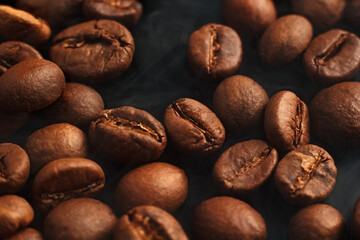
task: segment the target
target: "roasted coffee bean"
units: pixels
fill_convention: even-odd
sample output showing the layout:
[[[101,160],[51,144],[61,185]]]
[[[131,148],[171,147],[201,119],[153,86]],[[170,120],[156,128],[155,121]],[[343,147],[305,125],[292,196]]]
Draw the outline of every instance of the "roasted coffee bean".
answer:
[[[58,98],[59,98],[65,86],[65,78],[63,73],[57,65],[49,61],[42,59],[31,59],[19,63],[7,70],[0,78],[0,110],[7,112],[29,112],[38,110],[48,106]]]
[[[17,131],[23,127],[28,121],[30,116],[30,113],[26,112],[14,113],[10,113],[0,112],[0,137],[5,137]]]
[[[285,155],[283,159],[279,162],[275,172],[275,182],[279,191],[290,203],[298,205],[309,205],[323,200],[331,193],[336,181],[337,169],[331,156],[322,148],[314,145],[309,144],[301,146]]]
[[[224,152],[217,161],[214,166],[212,175],[215,183],[220,189],[222,192],[230,194],[245,194],[256,189],[269,179],[278,161],[278,154],[275,148],[270,147],[267,143],[261,140],[250,140],[236,144]]]
[[[237,75],[228,78],[218,85],[216,89],[213,97],[214,111],[228,130],[235,131],[239,133],[248,132],[261,127],[263,124],[263,116],[265,107],[268,101],[268,97],[266,91],[257,83],[253,80],[245,76]]]
[[[269,142],[279,150],[284,152],[288,152],[294,149],[300,145],[308,144],[310,139],[310,127],[309,112],[305,103],[292,92],[288,91],[281,91],[271,97],[265,109],[264,128],[266,136]]]
[[[344,15],[346,16],[348,21],[353,25],[359,29],[360,29],[360,0],[348,0],[347,3],[345,13]]]
[[[211,23],[204,26],[192,33],[189,39],[187,49],[187,57],[191,68],[200,77],[214,81],[219,81],[235,73],[239,67],[242,60],[242,43],[240,38],[236,32],[231,28],[224,25]]]
[[[105,204],[97,200],[88,198],[78,198],[76,199],[72,199],[61,203],[49,212],[44,221],[43,229],[44,239],[55,240],[65,240],[63,239],[72,240],[108,240],[112,239],[113,232],[117,219],[111,209]]]
[[[32,228],[26,228],[22,230],[9,238],[5,239],[8,240],[43,240],[42,236],[40,232]]]
[[[50,56],[51,60],[58,64],[70,80],[85,83],[101,83],[112,79],[122,74],[131,64],[135,48],[133,39],[131,34],[124,26],[117,22],[110,20],[94,20],[70,27],[58,34],[53,40],[53,45],[50,50]]]
[[[90,19],[109,19],[117,21],[126,26],[131,27],[135,25],[139,19],[142,14],[143,8],[141,3],[136,0],[85,0],[83,6],[83,12],[86,17]]]
[[[278,19],[269,26],[261,37],[258,48],[258,53],[260,58],[264,64],[271,66],[281,66],[286,64],[292,61],[302,53],[306,48],[310,42],[312,37],[313,31],[311,23],[305,18],[299,15],[288,15],[282,17]]]
[[[344,239],[345,227],[345,222],[343,217],[339,211],[329,205],[323,204],[316,204],[311,206],[304,208],[292,217],[289,224],[289,240],[317,240],[321,239],[342,240]]]
[[[303,56],[303,64],[305,70],[311,79],[322,85],[332,85],[339,82],[350,80],[356,73],[360,66],[360,39],[355,34],[345,31],[337,29],[333,29],[316,37],[310,44]]]
[[[184,171],[176,166],[167,163],[159,162],[155,162],[137,168],[131,171],[122,177],[117,186],[115,194],[115,201],[119,211],[123,213],[136,206],[145,205],[153,205],[161,208],[167,211],[172,212],[181,206],[186,199],[188,187],[188,180]]]
[[[105,181],[105,176],[101,167],[91,160],[82,158],[63,158],[51,162],[45,165],[37,174],[34,179],[32,191],[32,195],[39,209],[43,210],[47,210],[68,199],[84,197],[96,197],[104,187]]]
[[[23,228],[30,224],[34,217],[34,212],[32,208],[28,202],[24,198],[14,195],[7,195],[0,197],[0,237],[1,239],[12,236],[22,228]]]
[[[205,156],[213,153],[221,147],[225,139],[225,130],[221,122],[211,110],[201,103],[195,100],[187,98],[181,98],[169,105],[165,112],[164,119],[164,124],[167,133],[172,143],[181,153],[190,155],[201,156]]]
[[[265,223],[261,215],[249,205],[242,201],[229,197],[214,197],[203,202],[195,209],[192,220],[192,230],[197,240],[230,240],[249,239],[265,240],[267,236],[267,232]]]
[[[150,114],[145,111],[128,106],[125,106],[117,108],[103,111],[102,115],[96,120],[91,123],[89,131],[89,137],[91,145],[101,154],[105,156],[108,159],[121,164],[137,164],[155,160],[160,157],[166,146],[167,140],[164,128],[160,122]]]
[[[334,85],[319,92],[312,101],[310,107],[310,112],[312,128],[316,135],[323,141],[332,145],[349,145],[360,146],[360,82],[342,82]]]
[[[78,128],[70,124],[64,123],[60,123],[47,126],[36,131],[29,136],[27,140],[25,145],[25,149],[28,154],[30,158],[31,168],[31,172],[35,173],[42,167],[49,162],[60,158],[75,157],[86,157],[88,154],[88,147],[87,138],[84,132],[83,132]]]
[[[139,206],[134,208],[130,210],[124,215],[119,219],[116,225],[114,235],[114,240],[136,239],[153,240],[157,239],[176,240],[188,240],[188,238],[183,230],[181,226],[174,217],[165,211],[157,207],[147,205],[149,206]]]
[[[30,163],[29,158],[26,152],[19,146],[15,144],[9,143],[2,143],[0,146],[0,195],[6,194],[15,193],[25,184],[28,178],[30,170]]]
[[[34,16],[24,11],[13,8],[9,6],[4,5],[0,5],[0,19],[2,19],[0,26],[0,37],[5,40],[16,40],[23,41],[32,45],[39,45],[44,42],[48,40],[51,34],[50,28],[46,22],[40,19],[35,18]]]
[[[227,23],[238,32],[239,32],[242,37],[255,36],[261,35],[270,24],[276,20],[276,9],[273,0],[225,0],[223,7],[223,15]]]
[[[358,240],[359,238],[360,240],[360,199],[359,197],[354,210],[352,218],[352,226],[354,230],[355,234]]]

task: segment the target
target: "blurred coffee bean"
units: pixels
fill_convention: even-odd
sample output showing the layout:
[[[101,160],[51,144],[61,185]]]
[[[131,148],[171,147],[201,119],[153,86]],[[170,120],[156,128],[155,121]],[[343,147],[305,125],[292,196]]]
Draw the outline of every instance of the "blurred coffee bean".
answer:
[[[348,0],[347,3],[345,13],[344,15],[346,16],[347,20],[359,30],[360,30],[360,0]]]
[[[352,221],[352,227],[354,231],[357,238],[358,239],[360,239],[360,198],[358,198],[358,200],[356,204],[353,212]]]
[[[13,234],[10,238],[6,238],[6,240],[43,240],[42,236],[40,232],[32,228],[26,228],[18,232],[14,235]]]

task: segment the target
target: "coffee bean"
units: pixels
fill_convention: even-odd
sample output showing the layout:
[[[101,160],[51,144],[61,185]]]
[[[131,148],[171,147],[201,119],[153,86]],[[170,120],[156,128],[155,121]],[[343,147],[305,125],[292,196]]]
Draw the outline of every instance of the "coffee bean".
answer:
[[[13,235],[22,228],[23,228],[30,224],[34,217],[34,212],[32,208],[28,202],[24,198],[14,195],[6,195],[0,197],[0,238],[4,238],[9,237]]]
[[[331,193],[336,181],[337,169],[331,156],[322,148],[314,145],[309,144],[301,146],[285,155],[283,159],[279,163],[275,171],[275,182],[279,191],[290,203],[298,205],[309,205],[323,200]]]
[[[58,98],[59,98],[65,86],[65,78],[60,68],[55,64],[49,61],[42,59],[31,59],[19,63],[7,70],[0,78],[0,111],[17,112],[29,112],[38,110],[47,107]]]
[[[216,89],[213,97],[214,111],[223,123],[228,130],[235,131],[239,133],[248,132],[261,127],[263,124],[263,116],[265,107],[268,101],[268,97],[266,92],[260,85],[250,78],[245,76],[237,75],[228,78],[221,82]]]
[[[213,112],[204,105],[197,101],[189,98],[181,98],[169,105],[165,112],[164,119],[164,124],[168,135],[172,143],[181,153],[196,156],[204,156],[212,154],[221,147],[225,139],[225,130],[221,122]]]
[[[157,207],[153,206],[139,206],[130,210],[118,220],[115,229],[114,240],[134,239],[155,239],[178,240],[188,240],[188,238],[183,230],[181,226],[174,217],[165,211]]]
[[[200,77],[214,81],[219,81],[235,73],[239,67],[242,60],[242,43],[240,38],[232,28],[223,25],[211,23],[204,26],[192,33],[189,39],[187,49],[187,57],[191,68]]]
[[[289,240],[316,240],[323,239],[340,240],[344,239],[345,227],[345,221],[343,217],[339,211],[329,205],[323,204],[316,204],[311,206],[304,208],[292,217],[289,224]]]
[[[331,85],[340,82],[350,80],[356,73],[360,66],[360,39],[354,34],[338,29],[333,29],[316,37],[310,44],[303,56],[303,61],[304,69],[312,80],[322,85]]]
[[[349,145],[360,146],[360,83],[358,82],[342,82],[334,85],[319,92],[312,101],[310,107],[310,112],[312,128],[317,136],[323,141],[332,145],[342,145],[347,144]]]
[[[124,106],[114,109],[104,110],[101,116],[96,120],[91,123],[89,131],[89,137],[91,145],[101,154],[105,156],[108,159],[120,164],[136,164],[151,161],[158,159],[164,150],[167,142],[167,140],[164,128],[160,122],[150,114],[145,111],[128,106]]]
[[[309,112],[305,103],[292,92],[288,91],[281,91],[271,97],[266,107],[264,121],[264,128],[266,136],[269,142],[278,149],[284,152],[288,152],[294,149],[300,145],[308,144],[310,139],[310,129]]]
[[[167,211],[172,212],[181,206],[186,199],[188,187],[188,180],[184,171],[176,166],[167,163],[155,162],[137,168],[124,175],[118,184],[115,193],[115,200],[117,208],[123,213],[136,206],[145,205],[151,205],[159,207]]]
[[[360,198],[358,198],[358,200],[355,206],[352,218],[352,227],[354,231],[357,238],[358,239],[360,239]]]
[[[267,235],[266,225],[261,215],[249,205],[242,201],[229,197],[214,197],[203,202],[195,209],[192,220],[192,230],[197,240],[229,240],[250,239],[265,240]]]
[[[50,56],[51,60],[58,64],[71,81],[86,83],[101,83],[112,79],[122,74],[131,64],[135,47],[133,38],[131,34],[124,26],[117,22],[110,20],[94,20],[70,27],[58,34],[53,40],[53,45],[50,50]]]
[[[8,240],[43,240],[42,236],[40,232],[32,228],[26,228],[22,230],[9,238],[5,239]]]
[[[78,199],[73,199],[63,202],[50,211],[44,220],[43,229],[44,238],[54,240],[74,239],[79,240],[111,240],[113,232],[117,219],[111,209],[105,204],[97,200],[88,198],[76,198]]]
[[[287,15],[278,19],[269,26],[261,37],[258,48],[258,53],[260,58],[264,64],[271,66],[281,66],[286,64],[292,61],[302,53],[306,48],[310,42],[312,37],[313,31],[311,23],[305,18],[299,15]]]
[[[348,21],[349,22],[356,27],[358,28],[356,29],[360,29],[360,0],[348,0],[347,3],[345,12],[344,16],[346,16]]]
[[[5,40],[15,40],[22,41],[35,46],[39,45],[43,43],[48,40],[51,34],[50,28],[44,20],[36,18],[32,15],[24,11],[13,8],[9,6],[4,5],[0,5],[0,19],[4,20],[0,23],[0,37]]]

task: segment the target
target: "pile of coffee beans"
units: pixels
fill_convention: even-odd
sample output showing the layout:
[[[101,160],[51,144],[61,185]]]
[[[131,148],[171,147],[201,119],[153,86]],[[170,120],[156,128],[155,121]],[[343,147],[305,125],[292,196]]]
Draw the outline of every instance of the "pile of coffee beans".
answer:
[[[360,239],[360,190],[358,186],[360,166],[359,152],[360,140],[360,0],[216,0],[212,1],[86,0],[11,0],[0,3],[0,239],[15,240],[240,240],[279,240]]]

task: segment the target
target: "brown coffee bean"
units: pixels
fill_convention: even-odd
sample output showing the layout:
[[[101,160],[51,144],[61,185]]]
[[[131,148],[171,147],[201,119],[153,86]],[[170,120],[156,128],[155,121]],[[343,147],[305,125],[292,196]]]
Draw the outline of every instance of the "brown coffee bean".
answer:
[[[4,238],[9,237],[13,235],[22,228],[23,228],[30,224],[34,217],[34,212],[32,208],[28,202],[24,198],[14,195],[6,195],[1,197],[0,198],[0,238]]]
[[[240,38],[232,28],[223,25],[211,23],[204,26],[192,33],[189,39],[187,49],[187,57],[191,68],[200,77],[214,81],[219,81],[235,73],[239,67],[242,60],[242,43]]]
[[[54,207],[60,203],[69,199],[84,197],[96,197],[101,192],[104,187],[105,181],[105,176],[101,167],[91,160],[82,158],[63,158],[51,162],[45,165],[37,174],[34,179],[32,191],[32,195],[39,209],[43,210],[47,210]]]
[[[29,13],[4,5],[0,5],[0,19],[4,20],[0,23],[0,37],[5,40],[14,40],[23,41],[32,45],[39,45],[44,42],[48,40],[51,34],[51,31],[47,23],[41,19],[38,19]]]
[[[316,204],[311,206],[304,208],[292,217],[289,224],[289,240],[316,240],[323,239],[340,240],[344,239],[345,229],[345,221],[343,217],[339,211],[329,205],[323,204]]]
[[[358,198],[358,200],[355,206],[352,218],[352,227],[354,230],[355,234],[358,240],[359,238],[360,240],[360,198]]]
[[[336,181],[337,169],[331,156],[322,148],[314,145],[309,144],[301,146],[285,155],[283,159],[279,163],[275,171],[275,182],[279,191],[290,203],[298,205],[309,205],[323,200],[331,193]]]
[[[284,152],[288,152],[294,149],[300,145],[308,144],[310,139],[310,127],[309,112],[305,103],[292,92],[288,91],[280,91],[270,98],[265,110],[264,125],[265,134],[269,142],[278,149]]]
[[[137,168],[124,175],[118,184],[115,193],[115,201],[119,211],[123,213],[136,206],[145,205],[151,205],[159,207],[167,211],[172,212],[181,206],[186,199],[188,187],[188,180],[184,171],[176,166],[167,163],[155,162]]]
[[[124,26],[117,22],[110,20],[94,20],[70,27],[58,34],[53,40],[53,45],[50,50],[50,59],[59,65],[71,81],[86,83],[101,83],[112,79],[122,74],[130,66],[135,48],[133,39],[131,34]]]
[[[0,87],[0,108],[2,111],[13,112],[29,112],[38,110],[48,106],[58,98],[59,98],[65,86],[65,78],[63,73],[57,65],[49,61],[42,59],[31,59],[19,63],[10,68],[1,76]]]
[[[40,232],[32,228],[26,228],[22,230],[9,238],[5,239],[8,240],[43,240],[42,236]]]
[[[269,26],[261,37],[258,48],[258,53],[260,58],[264,64],[271,66],[281,66],[286,64],[292,61],[302,53],[306,48],[310,42],[312,37],[313,31],[311,23],[305,18],[299,15],[288,15],[282,17],[278,19]]]
[[[229,240],[250,239],[265,240],[267,235],[266,225],[261,215],[249,205],[242,201],[229,197],[214,197],[203,202],[195,209],[192,220],[192,230],[197,240]]]
[[[196,156],[204,156],[212,154],[221,147],[225,139],[225,130],[221,122],[211,110],[201,103],[195,100],[188,98],[181,98],[169,105],[165,112],[164,119],[164,124],[167,133],[172,143],[181,153]]]
[[[360,0],[348,0],[347,3],[345,12],[344,16],[346,16],[347,20],[358,29],[360,29]]]
[[[312,80],[322,85],[331,85],[340,82],[350,80],[356,73],[360,66],[360,39],[354,34],[338,29],[333,29],[316,37],[310,44],[303,56],[303,61],[304,69]]]
[[[270,147],[267,143],[261,140],[251,140],[239,143],[231,147],[222,154],[217,161],[214,166],[212,174],[214,182],[224,193],[233,194],[245,194],[258,188],[268,180],[276,166],[278,159],[278,154],[275,148]]]
[[[139,206],[130,210],[118,220],[115,229],[114,240],[137,239],[146,239],[153,240],[157,239],[176,240],[188,240],[188,238],[183,230],[181,226],[174,217],[165,211],[157,207],[153,206]]]
[[[88,147],[87,138],[84,132],[79,129],[71,124],[64,123],[60,123],[47,126],[36,131],[29,136],[25,144],[25,149],[28,154],[30,158],[31,168],[31,172],[35,173],[42,167],[46,164],[50,162],[60,158],[75,157],[86,157],[88,154]]]
[[[268,97],[266,91],[257,83],[253,80],[245,76],[237,75],[228,78],[218,85],[216,89],[213,97],[214,111],[228,129],[240,133],[251,131],[263,125],[263,116],[265,107],[268,101]]]
[[[164,150],[167,142],[167,140],[164,128],[160,122],[150,114],[145,111],[128,106],[124,106],[117,108],[103,111],[102,115],[95,121],[91,123],[89,131],[89,137],[91,145],[101,154],[110,160],[111,160],[120,164],[136,164],[151,161],[158,159]]]
[[[71,240],[111,240],[113,232],[117,219],[111,209],[105,204],[97,200],[88,198],[76,198],[78,199],[73,199],[63,202],[50,211],[44,221],[43,229],[44,239],[55,240],[62,240],[66,239]]]

